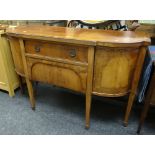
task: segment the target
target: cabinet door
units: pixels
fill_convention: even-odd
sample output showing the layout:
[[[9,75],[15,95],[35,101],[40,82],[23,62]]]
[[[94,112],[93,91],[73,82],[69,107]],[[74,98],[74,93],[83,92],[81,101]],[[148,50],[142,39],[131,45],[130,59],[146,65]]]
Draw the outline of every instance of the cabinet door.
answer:
[[[122,48],[102,47],[97,47],[95,55],[94,77],[93,89],[93,93],[96,94],[104,96],[122,96],[129,92],[130,89],[135,67],[136,67],[136,62],[138,54],[139,49],[127,48]]]
[[[87,69],[87,67],[73,65],[60,63],[51,61],[42,60],[30,58],[27,58],[28,70],[29,76],[31,80],[43,82],[66,88],[80,92],[85,92],[86,88]]]

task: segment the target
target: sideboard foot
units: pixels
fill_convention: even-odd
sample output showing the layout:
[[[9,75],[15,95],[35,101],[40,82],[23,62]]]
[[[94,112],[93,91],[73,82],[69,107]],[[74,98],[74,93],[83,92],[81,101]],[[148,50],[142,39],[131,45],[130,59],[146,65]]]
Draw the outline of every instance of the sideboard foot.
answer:
[[[88,125],[86,125],[85,128],[87,130],[91,127]]]
[[[127,122],[123,122],[123,126],[126,127],[128,126],[128,123]]]

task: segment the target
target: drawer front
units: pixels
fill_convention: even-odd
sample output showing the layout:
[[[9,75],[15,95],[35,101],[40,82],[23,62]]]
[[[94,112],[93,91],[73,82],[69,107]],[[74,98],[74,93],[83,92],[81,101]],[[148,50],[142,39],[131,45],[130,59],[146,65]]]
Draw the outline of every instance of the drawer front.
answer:
[[[46,56],[54,58],[66,59],[74,61],[85,62],[89,61],[88,60],[88,47],[78,46],[71,45],[65,44],[59,44],[55,43],[45,42],[30,40],[25,40],[25,47],[26,53],[32,54],[43,55],[41,56]]]
[[[66,88],[80,92],[85,92],[86,88],[87,69],[87,67],[78,66],[65,64],[61,63],[54,62],[43,60],[39,60],[31,58],[27,58],[28,70],[29,76],[31,80],[43,82]]]

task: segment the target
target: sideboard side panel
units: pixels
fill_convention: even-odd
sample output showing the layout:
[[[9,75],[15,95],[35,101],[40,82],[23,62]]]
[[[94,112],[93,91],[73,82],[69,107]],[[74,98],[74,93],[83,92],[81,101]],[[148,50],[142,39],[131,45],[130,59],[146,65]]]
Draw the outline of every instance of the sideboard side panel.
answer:
[[[24,76],[24,69],[22,60],[21,51],[20,44],[19,43],[19,39],[18,38],[10,37],[9,38],[10,44],[13,58],[15,66],[15,69],[17,73],[23,76]]]

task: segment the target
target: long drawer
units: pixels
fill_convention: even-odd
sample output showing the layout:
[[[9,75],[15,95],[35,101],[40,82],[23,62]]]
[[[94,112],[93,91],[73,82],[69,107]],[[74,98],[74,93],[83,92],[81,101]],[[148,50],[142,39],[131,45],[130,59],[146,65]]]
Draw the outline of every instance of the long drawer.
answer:
[[[34,40],[25,40],[25,49],[26,53],[31,54],[33,54],[43,56],[55,58],[64,59],[70,60],[76,62],[82,62],[87,63],[88,61],[88,47],[80,46],[65,44],[59,44],[51,42],[46,42]]]

